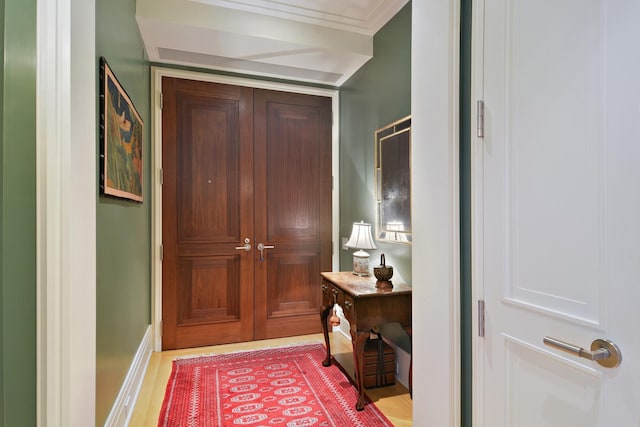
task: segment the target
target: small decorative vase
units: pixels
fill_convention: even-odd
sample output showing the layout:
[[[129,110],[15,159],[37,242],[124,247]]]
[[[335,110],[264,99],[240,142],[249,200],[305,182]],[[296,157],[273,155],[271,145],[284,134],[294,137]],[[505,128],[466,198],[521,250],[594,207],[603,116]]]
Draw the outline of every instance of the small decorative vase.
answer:
[[[374,267],[374,275],[378,280],[376,284],[377,287],[384,287],[388,288],[393,286],[390,281],[393,275],[393,267],[385,265],[385,255],[381,253],[381,258],[380,265]]]

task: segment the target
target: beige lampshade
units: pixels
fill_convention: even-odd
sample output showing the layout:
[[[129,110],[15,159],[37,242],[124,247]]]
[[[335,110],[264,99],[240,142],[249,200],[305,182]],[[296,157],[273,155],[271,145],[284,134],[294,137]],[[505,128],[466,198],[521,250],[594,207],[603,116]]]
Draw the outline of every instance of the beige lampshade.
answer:
[[[371,225],[362,221],[360,222],[354,222],[350,238],[345,245],[346,247],[360,249],[353,254],[353,274],[360,276],[369,276],[369,254],[362,249],[377,249],[372,238]]]
[[[362,222],[354,222],[351,235],[346,245],[346,246],[350,248],[361,249],[377,249],[372,237],[371,228],[371,224]]]

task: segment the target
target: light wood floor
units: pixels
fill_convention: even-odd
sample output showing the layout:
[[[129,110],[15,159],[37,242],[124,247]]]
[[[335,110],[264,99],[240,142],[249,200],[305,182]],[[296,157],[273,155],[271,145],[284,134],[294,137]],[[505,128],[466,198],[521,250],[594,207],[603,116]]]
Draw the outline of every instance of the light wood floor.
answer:
[[[242,350],[251,350],[298,343],[304,343],[325,342],[321,334],[251,342],[154,353],[152,354],[130,423],[131,427],[147,426],[152,427],[156,426],[164,395],[167,382],[171,372],[172,361],[177,357],[192,355],[232,352]],[[412,401],[406,388],[398,383],[393,386],[366,389],[366,393],[376,405],[395,426],[412,426]],[[351,341],[339,333],[330,333],[332,354],[348,373],[353,377],[353,358],[351,350]]]

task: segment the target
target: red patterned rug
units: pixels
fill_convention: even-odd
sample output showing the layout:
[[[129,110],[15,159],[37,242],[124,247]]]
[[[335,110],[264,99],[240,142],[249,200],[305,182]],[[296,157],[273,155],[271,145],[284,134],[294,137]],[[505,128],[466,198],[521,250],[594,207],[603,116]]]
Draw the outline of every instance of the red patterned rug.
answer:
[[[276,426],[333,426],[337,427],[354,426],[368,427],[393,425],[371,402],[361,411],[354,410],[358,395],[356,389],[338,366],[323,367],[321,363],[327,352],[322,344],[313,344],[181,359],[174,361],[157,426],[204,427],[250,425],[255,427]]]

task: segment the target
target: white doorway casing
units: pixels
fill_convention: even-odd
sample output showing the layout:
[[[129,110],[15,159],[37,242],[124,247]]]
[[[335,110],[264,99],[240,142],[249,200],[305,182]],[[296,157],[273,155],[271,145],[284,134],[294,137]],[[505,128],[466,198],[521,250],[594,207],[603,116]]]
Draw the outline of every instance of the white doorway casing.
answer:
[[[459,82],[460,0],[444,1],[416,1],[412,3],[412,101],[412,220],[414,241],[412,245],[413,333],[412,341],[413,371],[413,422],[416,427],[436,426],[441,427],[460,426],[460,273],[459,216],[459,117],[458,104]]]
[[[161,351],[162,345],[162,272],[161,247],[162,243],[162,171],[162,101],[161,97],[162,77],[171,77],[274,90],[328,97],[332,99],[332,112],[333,116],[332,133],[332,171],[334,184],[339,182],[339,151],[338,147],[339,129],[339,99],[337,90],[319,88],[244,78],[158,67],[152,67],[151,71],[152,75],[152,174],[153,179],[152,190],[153,205],[152,210],[152,248],[154,254],[152,258],[152,317],[153,347],[154,351]],[[339,246],[339,221],[335,220],[339,215],[339,191],[338,186],[334,185],[332,197],[332,215],[334,219],[332,228],[333,252],[332,268],[337,271],[339,267],[338,262]]]
[[[36,121],[36,163],[37,325],[37,376],[36,381],[37,425],[43,427],[81,427],[95,424],[96,369],[96,175],[96,111],[95,16],[95,0],[37,0]]]

